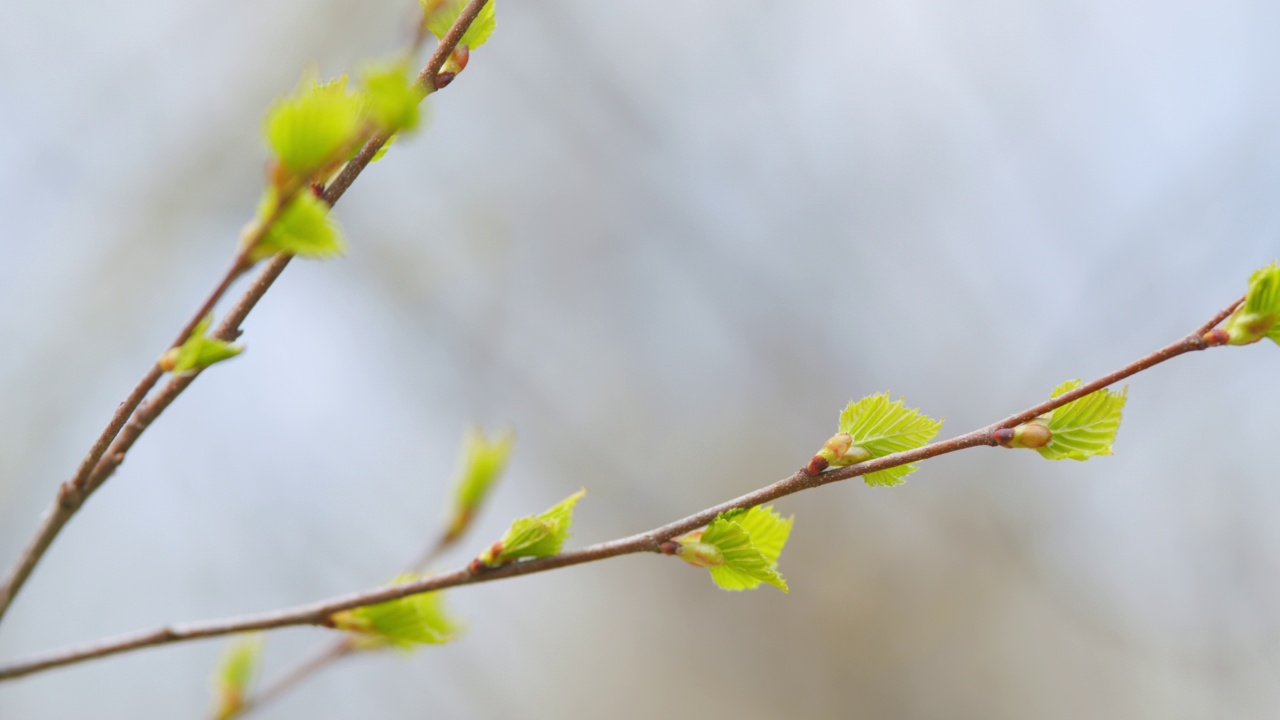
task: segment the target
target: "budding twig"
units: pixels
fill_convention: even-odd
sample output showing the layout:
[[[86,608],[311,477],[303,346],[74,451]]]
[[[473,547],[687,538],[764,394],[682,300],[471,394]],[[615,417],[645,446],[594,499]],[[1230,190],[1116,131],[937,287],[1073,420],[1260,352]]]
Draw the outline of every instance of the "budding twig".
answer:
[[[977,446],[997,446],[996,432],[1014,427],[1103,388],[1183,354],[1211,347],[1202,336],[1224,320],[1244,299],[1235,302],[1191,334],[1095,380],[983,428],[908,451],[896,453],[814,475],[801,468],[795,474],[747,494],[650,531],[545,558],[510,563],[477,571],[470,566],[399,585],[382,587],[327,600],[259,614],[175,625],[54,651],[0,666],[0,681],[54,668],[148,647],[250,631],[301,625],[322,625],[334,613],[425,592],[525,575],[641,552],[664,553],[664,544],[677,536],[705,526],[721,514],[731,510],[760,505],[794,493]]]

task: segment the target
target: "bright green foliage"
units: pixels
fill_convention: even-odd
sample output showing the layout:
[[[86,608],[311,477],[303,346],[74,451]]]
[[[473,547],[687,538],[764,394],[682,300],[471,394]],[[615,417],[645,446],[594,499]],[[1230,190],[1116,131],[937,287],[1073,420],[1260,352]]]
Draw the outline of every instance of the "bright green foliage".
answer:
[[[443,38],[456,21],[467,4],[467,0],[420,0],[424,12],[428,30],[438,39]],[[481,10],[458,44],[473,50],[479,47],[487,41],[496,27],[495,0],[489,0]]]
[[[385,643],[407,649],[424,644],[442,644],[455,639],[461,630],[460,623],[448,614],[443,606],[443,592],[425,592],[382,603],[339,612],[329,617],[329,625],[334,628],[356,634],[366,641],[366,646],[377,646]],[[402,574],[393,581],[392,585],[403,584],[417,579],[413,574]]]
[[[239,715],[243,708],[250,684],[258,668],[263,644],[262,636],[255,633],[232,642],[225,652],[216,672],[215,685],[215,705],[213,717],[219,720],[229,720]]]
[[[415,129],[420,121],[420,104],[425,95],[424,91],[417,85],[407,63],[402,62],[394,64],[371,66],[364,71],[362,78],[366,89],[369,114],[382,131],[388,134]]]
[[[1251,274],[1245,301],[1226,321],[1223,328],[1227,335],[1227,343],[1233,345],[1249,344],[1267,337],[1280,344],[1280,264],[1273,262]]]
[[[242,345],[229,343],[220,339],[206,336],[213,319],[211,314],[205,316],[193,329],[191,335],[179,346],[166,351],[158,362],[160,369],[177,374],[186,374],[200,370],[239,354],[243,349]]]
[[[726,590],[754,589],[764,582],[788,592],[787,583],[777,571],[777,561],[790,533],[794,517],[783,519],[769,507],[756,506],[748,510],[735,510],[720,515],[702,531],[691,533],[678,539],[677,555],[691,564],[708,569],[717,585]]]
[[[455,497],[446,537],[446,542],[452,542],[465,531],[474,515],[505,468],[515,440],[513,433],[503,431],[490,440],[481,429],[470,429],[464,437],[457,479],[455,485]]]
[[[491,567],[521,559],[548,557],[558,554],[569,535],[575,505],[586,493],[584,488],[541,514],[518,519],[514,521],[502,539],[483,552],[477,559],[480,564]]]
[[[281,252],[287,252],[302,257],[322,259],[340,255],[345,249],[345,244],[338,226],[329,216],[329,206],[308,190],[297,193],[289,204],[272,220],[270,214],[277,200],[275,190],[268,189],[259,208],[257,223],[269,223],[266,230],[250,252],[249,257],[254,262]]]
[[[1046,424],[1052,434],[1049,444],[1035,449],[1044,457],[1053,460],[1071,459],[1082,461],[1094,456],[1112,454],[1111,447],[1121,422],[1122,410],[1126,401],[1127,386],[1117,393],[1102,389],[1075,400],[1053,411],[1038,421]],[[1078,379],[1064,382],[1053,391],[1051,397],[1057,397],[1077,387],[1081,383]]]
[[[840,415],[839,431],[850,436],[852,445],[845,454],[830,460],[833,466],[849,465],[869,459],[918,448],[928,444],[939,432],[942,422],[936,421],[914,409],[906,409],[903,405],[904,399],[890,403],[889,393],[885,392],[850,403]],[[867,474],[863,479],[870,486],[892,486],[901,484],[906,476],[915,470],[916,466],[908,464]]]
[[[295,94],[277,101],[267,115],[265,130],[268,142],[283,169],[293,176],[305,179],[346,159],[349,149],[355,144],[366,110],[365,99],[357,93],[348,90],[346,76],[321,84],[313,77],[305,77]]]

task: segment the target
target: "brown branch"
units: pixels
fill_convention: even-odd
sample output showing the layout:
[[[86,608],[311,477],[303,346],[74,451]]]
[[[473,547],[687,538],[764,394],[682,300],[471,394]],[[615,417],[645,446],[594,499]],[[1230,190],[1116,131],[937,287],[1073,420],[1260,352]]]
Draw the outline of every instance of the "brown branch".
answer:
[[[650,531],[545,558],[519,562],[476,572],[467,567],[407,583],[365,591],[327,600],[259,614],[176,625],[53,651],[0,666],[0,680],[142,648],[203,638],[296,625],[321,625],[333,613],[415,594],[546,571],[639,552],[660,552],[661,543],[705,525],[723,512],[763,504],[794,493],[977,446],[996,446],[995,431],[1018,425],[1088,394],[1183,354],[1211,347],[1202,337],[1238,305],[1240,299],[1195,332],[1098,379],[986,427],[939,442],[811,476],[802,469],[791,476],[750,493]]]
[[[93,489],[91,479],[100,462],[131,416],[163,375],[163,371],[154,363],[124,400],[117,407],[107,425],[92,446],[72,477],[61,485],[55,501],[46,512],[39,528],[22,552],[0,588],[0,620],[4,616],[16,595],[25,583],[34,568],[60,531],[85,501]],[[180,346],[190,335],[198,323],[210,312],[236,279],[248,269],[243,253],[239,255],[217,285],[183,327],[176,338],[166,349]]]
[[[93,492],[113,474],[142,433],[191,383],[199,373],[173,377],[150,402],[142,403],[164,373],[154,364],[117,409],[71,479],[60,486],[56,500],[46,512],[38,529],[21,553],[0,588],[0,621],[38,563],[62,529]],[[279,254],[271,259],[213,334],[224,340],[233,340],[241,333],[240,325],[289,263],[291,255]],[[442,40],[419,75],[418,82],[428,94],[435,91],[434,82],[438,72],[488,0],[471,0]],[[376,132],[324,190],[322,197],[331,206],[337,202],[387,141],[388,137]],[[170,348],[179,346],[188,338],[195,327],[215,306],[236,279],[251,267],[247,250],[239,250],[230,269],[183,328]],[[258,232],[263,234],[291,196],[292,191],[283,193],[271,217],[260,223]]]
[[[336,642],[325,650],[299,666],[269,688],[241,704],[236,717],[240,717],[275,700],[309,677],[339,660],[357,651],[355,644],[347,637]]]
[[[276,699],[311,676],[343,658],[354,654],[360,650],[349,638],[343,638],[333,643],[296,667],[266,689],[248,699],[241,707],[239,715],[243,716]],[[411,566],[411,572],[418,574],[424,573],[444,552],[454,545],[462,535],[445,531],[436,541],[431,543]]]

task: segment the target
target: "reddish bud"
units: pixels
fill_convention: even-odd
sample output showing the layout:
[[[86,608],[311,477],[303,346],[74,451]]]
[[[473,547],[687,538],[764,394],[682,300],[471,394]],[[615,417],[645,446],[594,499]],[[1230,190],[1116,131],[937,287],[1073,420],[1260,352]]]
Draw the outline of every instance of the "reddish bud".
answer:
[[[829,461],[820,455],[815,455],[804,469],[807,474],[811,476],[815,476],[826,470],[829,466]]]
[[[161,355],[156,365],[164,372],[172,372],[176,366],[178,352],[178,348],[171,348]]]
[[[1223,328],[1211,330],[1203,335],[1202,338],[1207,345],[1212,346],[1219,346],[1227,344],[1229,340],[1229,333]]]
[[[1014,429],[1002,428],[993,432],[993,437],[997,444],[1006,448],[1011,448],[1014,437]]]
[[[452,82],[456,75],[454,72],[441,72],[436,75],[434,79],[434,86],[437,91],[448,86]]]
[[[452,61],[456,66],[456,72],[461,72],[467,65],[469,58],[469,48],[463,44],[455,48],[450,57]]]
[[[660,552],[666,555],[673,555],[677,553],[680,546],[677,542],[672,541],[668,541],[661,544],[659,547]]]
[[[273,186],[278,188],[282,187],[288,183],[290,179],[290,173],[278,162],[273,160],[268,165],[268,175]]]

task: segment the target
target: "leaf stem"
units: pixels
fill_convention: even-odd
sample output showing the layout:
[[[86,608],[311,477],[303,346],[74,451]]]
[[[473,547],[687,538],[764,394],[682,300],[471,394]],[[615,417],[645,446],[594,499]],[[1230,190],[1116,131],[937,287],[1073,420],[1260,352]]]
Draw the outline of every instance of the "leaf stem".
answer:
[[[333,613],[419,593],[537,573],[640,552],[662,553],[663,542],[706,525],[723,512],[760,505],[804,490],[978,446],[996,446],[995,431],[1010,428],[1062,406],[1078,398],[1184,354],[1210,347],[1201,336],[1222,321],[1243,301],[1242,297],[1193,333],[1097,379],[988,426],[949,439],[812,476],[802,468],[789,477],[726,502],[649,531],[540,559],[516,562],[477,572],[467,567],[402,584],[382,587],[326,600],[258,614],[174,625],[53,651],[0,666],[0,681],[37,672],[147,647],[257,630],[302,625],[320,625]]]

